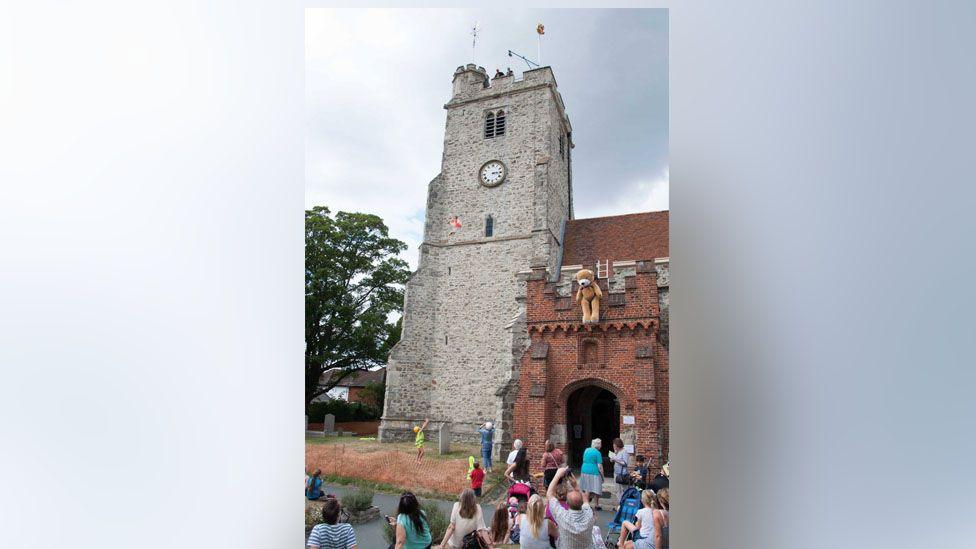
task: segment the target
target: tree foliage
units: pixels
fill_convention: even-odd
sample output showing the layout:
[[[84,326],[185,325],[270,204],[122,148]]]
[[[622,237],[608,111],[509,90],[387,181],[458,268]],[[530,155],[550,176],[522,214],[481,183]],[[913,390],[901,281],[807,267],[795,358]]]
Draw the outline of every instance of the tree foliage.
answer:
[[[369,382],[360,391],[360,400],[367,404],[382,410],[383,408],[385,393],[385,383],[381,382]]]
[[[406,244],[389,236],[387,227],[378,216],[360,213],[338,212],[333,216],[327,207],[315,207],[305,213],[306,244],[305,275],[306,411],[313,398],[326,392],[351,373],[384,364],[390,349],[399,339],[399,322],[389,322],[391,314],[402,312],[403,287],[410,275],[407,263],[397,256],[406,249]],[[319,382],[323,373],[332,370],[331,377],[320,386]]]

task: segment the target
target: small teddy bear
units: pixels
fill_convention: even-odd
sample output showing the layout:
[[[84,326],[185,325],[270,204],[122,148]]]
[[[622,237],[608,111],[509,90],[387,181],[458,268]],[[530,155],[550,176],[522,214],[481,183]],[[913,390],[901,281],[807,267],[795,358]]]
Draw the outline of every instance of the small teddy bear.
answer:
[[[589,323],[595,323],[599,322],[600,305],[600,300],[602,296],[602,292],[595,278],[593,271],[586,269],[581,269],[575,276],[575,280],[579,283],[579,288],[576,295],[576,302],[580,304],[582,311],[582,321],[584,324]]]

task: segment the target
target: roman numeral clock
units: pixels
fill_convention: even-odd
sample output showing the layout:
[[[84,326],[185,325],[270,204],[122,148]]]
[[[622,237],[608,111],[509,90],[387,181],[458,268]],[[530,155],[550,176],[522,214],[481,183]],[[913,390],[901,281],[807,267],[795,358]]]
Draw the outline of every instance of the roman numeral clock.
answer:
[[[507,168],[500,160],[490,160],[483,165],[479,171],[479,180],[481,184],[487,187],[494,187],[499,185],[504,181],[507,174]]]

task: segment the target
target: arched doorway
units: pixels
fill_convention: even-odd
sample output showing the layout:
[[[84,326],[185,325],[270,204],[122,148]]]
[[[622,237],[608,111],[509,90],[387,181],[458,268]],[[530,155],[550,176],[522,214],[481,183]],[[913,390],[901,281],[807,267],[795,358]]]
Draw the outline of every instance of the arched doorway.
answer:
[[[604,470],[609,476],[609,460],[606,456],[612,440],[620,436],[620,404],[613,392],[596,385],[586,385],[575,390],[568,395],[566,400],[568,450],[567,463],[574,468],[580,468],[583,451],[589,447],[593,438],[599,438],[603,441],[601,452],[604,456]]]

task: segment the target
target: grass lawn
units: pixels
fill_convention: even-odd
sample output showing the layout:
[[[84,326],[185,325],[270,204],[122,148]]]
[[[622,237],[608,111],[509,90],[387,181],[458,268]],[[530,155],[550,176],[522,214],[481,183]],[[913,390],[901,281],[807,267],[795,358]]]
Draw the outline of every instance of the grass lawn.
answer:
[[[416,463],[416,448],[412,442],[381,443],[375,440],[361,440],[356,437],[312,437],[306,436],[306,466],[308,470],[321,469],[325,480],[329,482],[368,487],[377,491],[397,493],[407,490],[415,492],[418,496],[454,500],[462,489],[471,486],[467,476],[469,455],[479,459],[480,444],[452,444],[450,453],[441,456],[437,451],[436,445],[428,442],[422,463]],[[485,478],[484,491],[487,495],[503,480],[502,472],[497,469]]]

